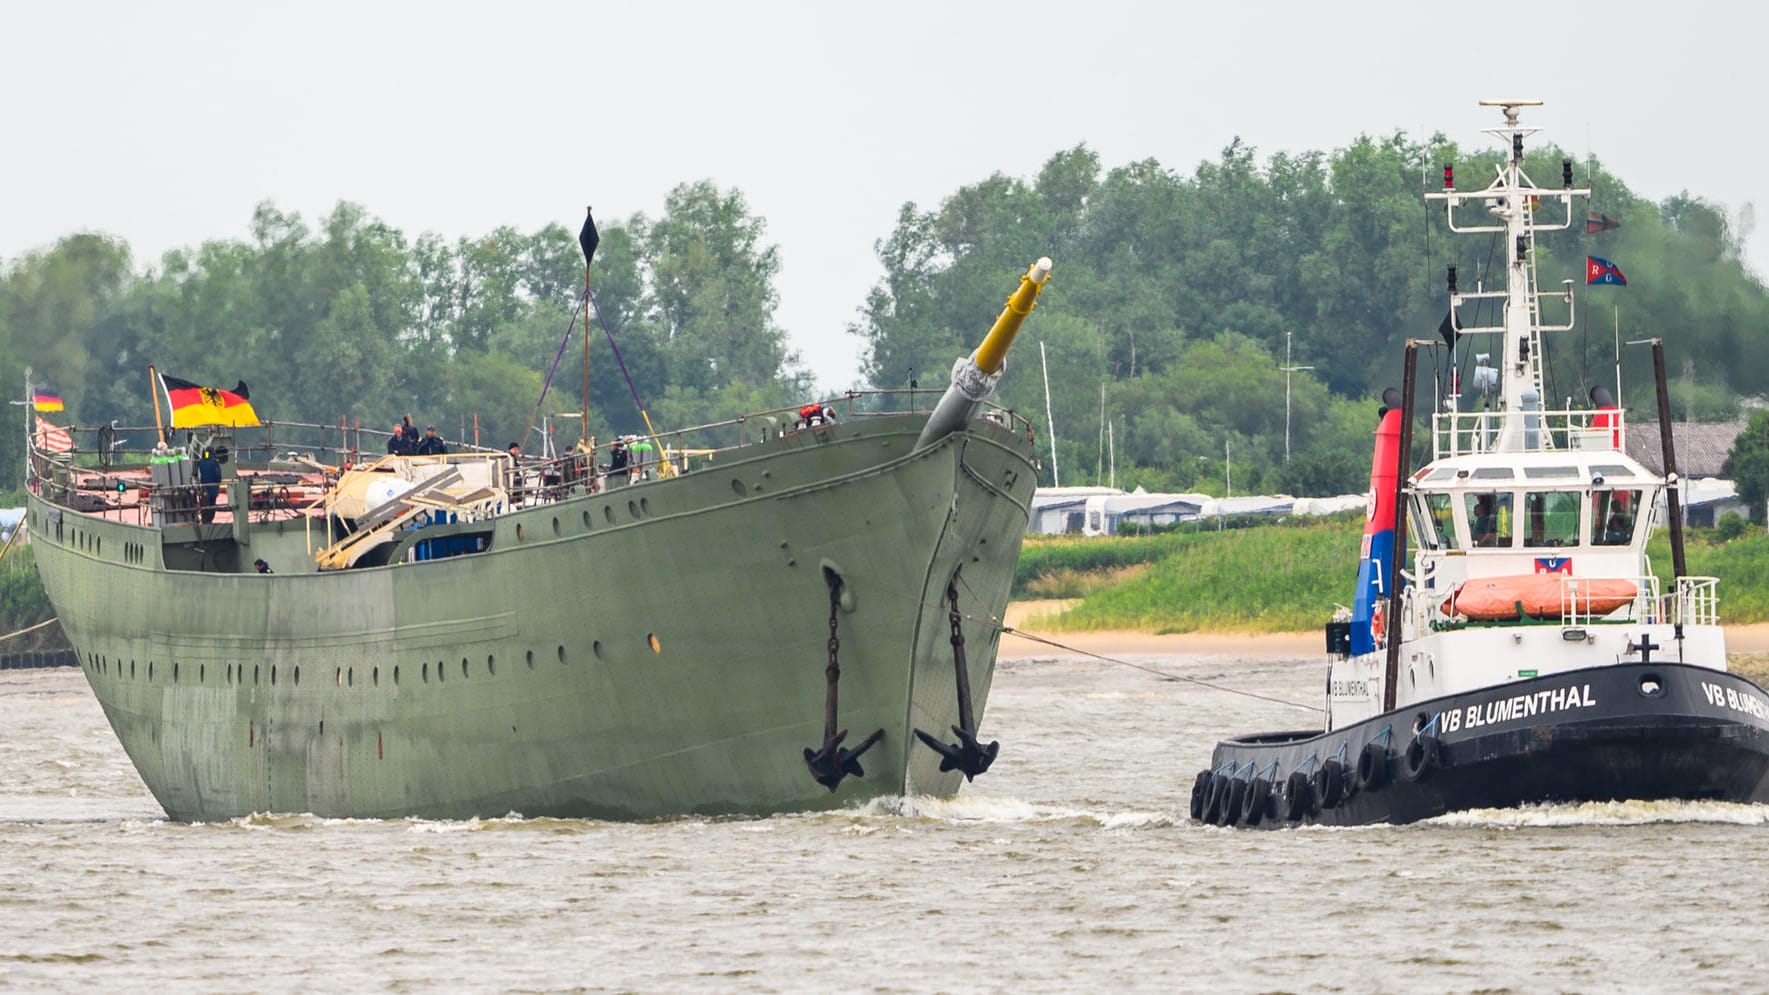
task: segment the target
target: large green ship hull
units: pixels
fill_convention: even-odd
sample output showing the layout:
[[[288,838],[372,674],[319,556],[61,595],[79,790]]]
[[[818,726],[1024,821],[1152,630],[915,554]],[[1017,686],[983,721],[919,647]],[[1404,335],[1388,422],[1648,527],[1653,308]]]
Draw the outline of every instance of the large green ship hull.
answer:
[[[985,420],[917,450],[924,418],[904,414],[791,434],[725,453],[714,467],[523,509],[482,523],[488,548],[470,555],[320,573],[310,567],[314,525],[300,521],[164,530],[76,513],[31,495],[33,551],[49,595],[115,732],[156,798],[174,820],[218,820],[266,810],[343,817],[657,817],[690,813],[762,813],[837,807],[875,796],[955,793],[962,777],[912,735],[919,728],[948,740],[959,713],[947,590],[955,575],[969,685],[980,720],[1035,477],[1029,438]],[[884,735],[833,793],[810,776],[803,751],[823,745],[831,645],[839,665],[837,722],[853,745],[877,728]],[[277,568],[271,576],[239,569],[258,557]],[[831,578],[841,591],[831,643]]]

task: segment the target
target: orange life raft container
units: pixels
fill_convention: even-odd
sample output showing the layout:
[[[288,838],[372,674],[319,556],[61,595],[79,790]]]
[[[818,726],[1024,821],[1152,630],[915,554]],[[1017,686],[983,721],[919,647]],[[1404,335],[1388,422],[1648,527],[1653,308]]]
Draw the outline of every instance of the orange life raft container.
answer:
[[[1442,605],[1446,613],[1484,621],[1518,620],[1521,614],[1534,618],[1558,618],[1567,612],[1585,615],[1603,615],[1632,601],[1638,592],[1637,584],[1627,580],[1602,578],[1572,578],[1565,574],[1544,573],[1495,577],[1467,581],[1460,585]]]

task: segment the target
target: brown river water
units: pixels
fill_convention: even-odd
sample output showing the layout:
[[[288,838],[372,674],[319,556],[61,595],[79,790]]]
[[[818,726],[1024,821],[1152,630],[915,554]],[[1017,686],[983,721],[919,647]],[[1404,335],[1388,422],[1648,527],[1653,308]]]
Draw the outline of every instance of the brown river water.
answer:
[[[167,822],[136,776],[76,670],[0,672],[0,989],[27,991],[1082,991],[1744,991],[1769,989],[1769,874],[1763,869],[1769,807],[1720,804],[1591,805],[1463,814],[1415,826],[1252,832],[1194,826],[1184,818],[1192,775],[1221,735],[1316,723],[1310,711],[1161,677],[1150,669],[1315,704],[1324,672],[1316,660],[1216,653],[1128,656],[1134,666],[1079,657],[1009,660],[999,670],[983,731],[1004,744],[996,767],[954,799],[902,799],[829,814],[628,824],[511,818],[469,823],[328,820],[290,814],[195,826]]]

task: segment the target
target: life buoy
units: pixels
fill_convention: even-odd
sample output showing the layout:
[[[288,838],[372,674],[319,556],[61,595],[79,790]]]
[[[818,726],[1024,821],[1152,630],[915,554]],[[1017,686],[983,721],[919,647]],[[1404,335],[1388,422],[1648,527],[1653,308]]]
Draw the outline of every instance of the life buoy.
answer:
[[[1345,781],[1343,765],[1336,760],[1328,760],[1315,772],[1313,787],[1322,809],[1330,809],[1336,807],[1343,798]]]
[[[1315,801],[1311,779],[1309,775],[1301,771],[1294,771],[1285,783],[1280,805],[1286,819],[1293,822],[1300,821],[1313,810]]]
[[[1378,646],[1384,645],[1385,627],[1385,604],[1378,600],[1372,607],[1370,622],[1370,631],[1373,643]]]
[[[1240,820],[1242,824],[1252,828],[1258,826],[1268,812],[1271,789],[1271,782],[1264,778],[1255,778],[1249,785],[1245,797]]]
[[[1190,815],[1193,820],[1201,820],[1204,813],[1204,806],[1211,777],[1209,771],[1200,771],[1195,778],[1190,801]]]
[[[1359,755],[1357,770],[1357,783],[1360,791],[1377,791],[1387,783],[1389,776],[1389,758],[1386,746],[1373,741],[1365,744]]]
[[[1438,765],[1441,757],[1441,743],[1436,736],[1422,735],[1415,738],[1409,745],[1404,755],[1402,773],[1407,781],[1415,783],[1425,780]]]

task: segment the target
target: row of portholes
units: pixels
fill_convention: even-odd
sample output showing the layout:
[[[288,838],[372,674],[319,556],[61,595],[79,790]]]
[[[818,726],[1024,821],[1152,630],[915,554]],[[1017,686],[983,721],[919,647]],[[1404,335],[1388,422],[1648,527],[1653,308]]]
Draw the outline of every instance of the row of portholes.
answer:
[[[101,554],[102,548],[102,537],[94,535],[82,529],[70,528],[73,544],[81,550],[93,553],[95,555]],[[61,535],[58,522],[58,531],[57,538],[60,539]]]
[[[138,543],[132,542],[125,542],[124,546],[125,562],[138,564],[145,561],[145,547]]]
[[[642,497],[627,502],[627,511],[635,521],[651,515],[648,497]],[[585,508],[580,514],[583,530],[588,531],[594,528],[592,512]],[[558,515],[551,518],[551,526],[554,537],[564,537],[564,526]],[[602,509],[605,523],[612,524],[616,520],[612,505],[604,505]],[[516,538],[518,542],[526,541],[526,529],[519,522],[516,527]]]
[[[92,670],[108,675],[114,661],[118,677],[124,676],[122,661],[88,653],[87,664]],[[425,683],[429,683],[433,672],[437,683],[446,683],[447,669],[443,661],[436,661],[433,671],[430,662],[421,663],[420,678]],[[226,664],[225,677],[227,684],[244,683],[246,678],[246,664],[231,663]],[[336,667],[335,684],[340,687],[354,687],[354,667]],[[646,645],[655,654],[661,654],[661,642],[654,632],[646,636]],[[487,655],[484,667],[488,676],[496,676],[496,655]],[[265,672],[262,665],[252,665],[251,684],[258,685]],[[462,680],[471,677],[471,662],[463,656],[459,664]],[[598,659],[604,659],[604,649],[600,640],[592,640],[591,653]],[[268,668],[269,684],[278,685],[279,669],[276,664]],[[370,669],[370,684],[379,687],[380,667],[376,665]],[[556,656],[561,665],[569,662],[565,646],[557,645]],[[182,672],[180,663],[172,663],[171,681],[178,684]],[[300,685],[300,666],[290,667],[290,677],[294,686]],[[199,663],[197,683],[206,683],[206,663]],[[148,661],[145,670],[146,679],[154,680],[155,661]],[[534,651],[530,650],[525,653],[526,666],[532,670],[535,665]],[[401,668],[395,664],[391,674],[394,685],[400,682]],[[132,680],[137,674],[136,661],[130,660],[127,675]]]

